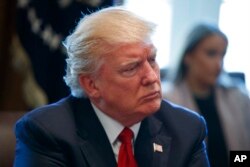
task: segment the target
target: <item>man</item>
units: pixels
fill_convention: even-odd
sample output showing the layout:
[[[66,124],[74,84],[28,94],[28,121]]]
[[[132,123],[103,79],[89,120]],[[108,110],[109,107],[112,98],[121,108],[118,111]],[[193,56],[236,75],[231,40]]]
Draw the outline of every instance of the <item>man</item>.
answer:
[[[204,167],[209,166],[206,153],[206,149],[203,141],[206,135],[206,128],[204,120],[201,116],[166,101],[162,100],[161,87],[158,64],[156,62],[156,49],[152,43],[151,38],[155,25],[145,20],[124,9],[116,7],[110,7],[91,14],[81,20],[73,33],[65,40],[64,44],[68,52],[66,77],[64,77],[66,84],[70,87],[72,95],[56,103],[36,109],[19,120],[16,126],[16,134],[17,140],[15,166],[54,166],[95,167],[119,167],[123,166],[130,167],[167,167],[182,167],[186,166],[197,167]],[[125,143],[122,136],[132,137]]]

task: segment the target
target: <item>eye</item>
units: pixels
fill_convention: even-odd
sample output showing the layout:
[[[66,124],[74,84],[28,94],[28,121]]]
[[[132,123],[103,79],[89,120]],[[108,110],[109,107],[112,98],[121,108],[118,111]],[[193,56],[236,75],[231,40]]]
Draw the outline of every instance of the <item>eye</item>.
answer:
[[[217,55],[217,51],[213,49],[208,49],[206,52],[209,57],[213,57]]]
[[[134,66],[132,67],[130,67],[124,70],[125,71],[132,71],[136,69],[136,67]]]
[[[135,74],[138,68],[139,64],[137,63],[135,64],[133,64],[128,66],[123,69],[122,69],[121,73],[123,74],[121,75],[127,76],[131,76]]]
[[[156,62],[156,59],[154,58],[150,58],[149,62],[154,63]]]
[[[157,64],[156,60],[156,56],[153,56],[149,58],[148,62],[149,62],[151,66],[155,66]]]

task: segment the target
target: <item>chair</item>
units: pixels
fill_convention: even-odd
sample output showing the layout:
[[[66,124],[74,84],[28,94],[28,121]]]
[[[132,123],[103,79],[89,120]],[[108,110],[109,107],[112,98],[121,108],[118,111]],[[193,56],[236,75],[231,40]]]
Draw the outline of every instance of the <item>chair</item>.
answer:
[[[14,158],[15,154],[15,144],[16,144],[14,132],[14,128],[15,122],[26,112],[22,111],[0,111],[0,167],[12,167],[13,165]]]
[[[243,72],[229,72],[229,74],[228,72],[229,76],[240,81],[245,84],[246,84],[245,75]]]

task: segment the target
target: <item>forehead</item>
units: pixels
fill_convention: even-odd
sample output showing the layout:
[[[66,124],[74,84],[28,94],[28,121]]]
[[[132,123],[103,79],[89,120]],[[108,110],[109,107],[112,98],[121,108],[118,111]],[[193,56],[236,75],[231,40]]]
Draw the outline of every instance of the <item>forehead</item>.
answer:
[[[208,36],[201,41],[200,44],[200,45],[214,47],[222,46],[226,46],[227,44],[227,42],[222,36],[215,34]]]
[[[139,57],[145,56],[149,56],[156,53],[156,49],[154,45],[151,43],[131,43],[129,44],[124,44],[119,46],[110,54],[113,58],[116,57],[136,57],[141,56]]]

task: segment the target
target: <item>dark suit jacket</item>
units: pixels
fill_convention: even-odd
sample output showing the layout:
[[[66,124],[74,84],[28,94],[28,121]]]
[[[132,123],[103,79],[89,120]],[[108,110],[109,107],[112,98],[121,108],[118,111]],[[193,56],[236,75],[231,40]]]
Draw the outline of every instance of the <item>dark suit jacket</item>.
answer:
[[[20,167],[54,167],[59,166],[66,167],[116,167],[117,165],[111,145],[103,128],[91,105],[89,100],[85,98],[75,98],[71,96],[56,103],[36,109],[28,113],[17,122],[15,131],[17,140],[15,161],[13,166]],[[204,119],[200,116],[188,110],[170,103],[166,101],[162,101],[161,107],[157,113],[143,120],[135,143],[135,156],[138,163],[139,167],[205,167],[209,166],[206,153],[206,149],[203,141],[206,135],[206,128]],[[153,142],[162,146],[163,152],[159,151],[153,152]]]

